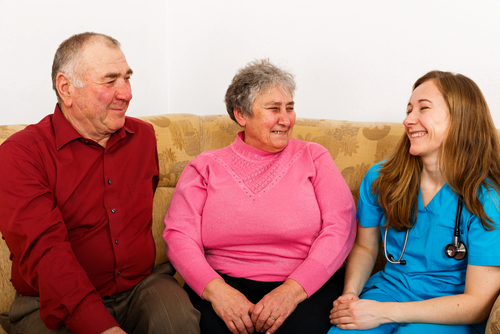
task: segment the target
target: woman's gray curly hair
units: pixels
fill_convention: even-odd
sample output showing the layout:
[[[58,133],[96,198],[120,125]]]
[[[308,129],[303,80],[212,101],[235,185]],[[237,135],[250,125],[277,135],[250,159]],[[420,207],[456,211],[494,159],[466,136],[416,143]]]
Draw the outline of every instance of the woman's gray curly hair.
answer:
[[[234,114],[234,109],[238,109],[250,117],[253,117],[252,106],[255,99],[260,93],[267,89],[271,89],[276,86],[287,91],[293,99],[293,97],[296,86],[294,80],[294,76],[290,73],[279,68],[266,59],[251,61],[244,67],[238,70],[226,92],[225,101],[227,111],[232,120],[236,122]]]

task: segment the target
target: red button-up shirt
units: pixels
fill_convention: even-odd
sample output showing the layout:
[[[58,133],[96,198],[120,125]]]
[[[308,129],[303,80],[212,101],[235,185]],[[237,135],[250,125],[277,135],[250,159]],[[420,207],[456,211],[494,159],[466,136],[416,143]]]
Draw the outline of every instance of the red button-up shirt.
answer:
[[[159,178],[158,160],[155,134],[151,125],[139,120],[127,117],[124,127],[111,136],[105,148],[93,141],[82,137],[71,125],[56,105],[55,113],[9,137],[0,147],[0,229],[11,251],[13,285],[20,294],[40,296],[41,303],[40,314],[47,328],[56,329],[63,323],[72,333],[98,333],[117,324],[103,304],[101,298],[132,289],[139,282],[151,272],[155,256],[155,248],[151,230],[153,197]]]

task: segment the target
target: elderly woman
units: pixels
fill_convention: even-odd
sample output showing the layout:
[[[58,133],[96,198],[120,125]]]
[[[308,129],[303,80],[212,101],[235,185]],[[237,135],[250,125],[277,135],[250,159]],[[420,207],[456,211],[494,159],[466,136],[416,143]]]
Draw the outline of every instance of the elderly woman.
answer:
[[[497,251],[500,238],[500,200],[500,153],[497,135],[487,104],[478,86],[470,79],[462,75],[447,72],[431,71],[416,81],[407,109],[407,116],[403,123],[406,131],[392,156],[387,160],[372,167],[362,182],[358,204],[358,219],[360,224],[356,241],[346,265],[346,282],[343,295],[335,302],[331,314],[331,321],[334,326],[329,333],[345,330],[346,333],[408,333],[484,333],[485,321],[500,290],[500,257]],[[388,262],[384,270],[369,278],[382,238]]]
[[[167,245],[167,255],[187,284],[186,288],[194,305],[201,313],[201,333],[326,333],[330,327],[328,317],[332,303],[341,293],[343,285],[343,264],[355,239],[355,207],[350,191],[327,150],[318,144],[299,141],[291,137],[296,118],[293,99],[295,84],[292,75],[276,67],[266,60],[251,62],[237,73],[227,91],[225,100],[229,116],[243,128],[232,145],[215,151],[204,152],[187,165],[177,185],[165,219],[164,239]]]

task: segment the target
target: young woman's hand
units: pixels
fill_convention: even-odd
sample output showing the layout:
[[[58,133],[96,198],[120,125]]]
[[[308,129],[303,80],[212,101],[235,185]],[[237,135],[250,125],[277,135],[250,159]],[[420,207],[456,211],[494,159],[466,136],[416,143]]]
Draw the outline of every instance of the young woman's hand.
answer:
[[[388,303],[383,303],[375,301],[363,299],[360,299],[356,296],[347,296],[343,295],[336,300],[330,315],[330,322],[337,327],[343,329],[354,329],[363,330],[377,327],[382,324],[393,321],[384,315],[384,310]]]

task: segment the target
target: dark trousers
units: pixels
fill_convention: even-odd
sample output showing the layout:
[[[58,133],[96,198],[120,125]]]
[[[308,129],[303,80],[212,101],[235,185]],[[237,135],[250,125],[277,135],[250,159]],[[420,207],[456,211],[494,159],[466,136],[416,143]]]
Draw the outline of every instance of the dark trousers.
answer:
[[[144,279],[131,290],[103,299],[104,304],[108,310],[117,321],[122,329],[129,334],[163,334],[167,333],[174,334],[198,334],[200,314],[192,305],[186,293],[171,274],[172,266],[167,263],[155,268],[149,276]],[[67,334],[72,332],[63,327],[58,330],[50,330],[46,328],[40,317],[40,297],[18,295],[15,300],[9,313],[7,322],[4,315],[2,325],[8,333],[37,334]]]
[[[315,293],[297,306],[295,310],[285,321],[274,334],[323,334],[327,333],[331,326],[329,319],[330,310],[332,309],[334,300],[342,294],[344,281],[344,267],[342,267]],[[215,312],[210,302],[202,299],[186,284],[184,287],[188,294],[195,308],[199,310],[201,314],[200,326],[202,334],[229,334],[231,333],[224,322]],[[225,282],[245,295],[248,300],[255,304],[263,298],[268,293],[284,282],[262,282],[250,280],[242,278],[236,278],[221,274]]]

